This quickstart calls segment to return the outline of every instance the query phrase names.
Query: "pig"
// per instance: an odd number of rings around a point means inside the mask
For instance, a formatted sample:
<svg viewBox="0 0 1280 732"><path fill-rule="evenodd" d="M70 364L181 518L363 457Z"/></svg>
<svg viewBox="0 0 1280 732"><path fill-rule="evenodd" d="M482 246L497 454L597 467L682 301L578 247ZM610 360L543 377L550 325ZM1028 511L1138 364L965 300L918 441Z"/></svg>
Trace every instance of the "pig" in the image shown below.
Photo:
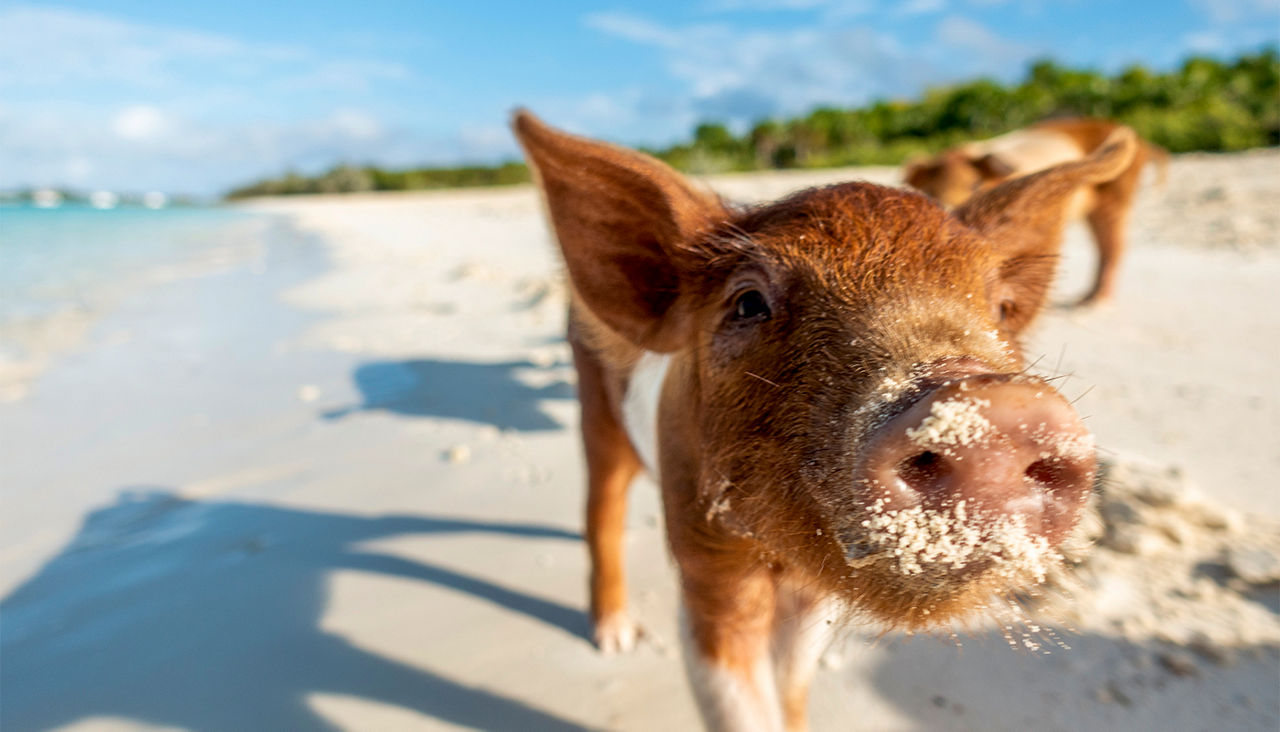
<svg viewBox="0 0 1280 732"><path fill-rule="evenodd" d="M1092 437L1065 398L1028 371L1018 340L1040 311L1052 276L1067 202L1077 188L1112 179L1131 163L1137 143L1131 131L1119 128L1089 156L986 189L950 213L921 193L858 182L811 189L762 206L732 206L648 155L554 130L526 111L516 113L512 126L535 175L572 286L568 334L576 367L587 478L586 538L590 559L590 612L594 641L606 654L631 649L640 631L627 610L623 542L628 487L639 471L648 470L660 485L669 550L679 571L685 665L704 722L710 730L806 730L808 687L832 631L854 622L913 631L944 626L1043 580L1094 486L1096 466Z"/></svg>
<svg viewBox="0 0 1280 732"><path fill-rule="evenodd" d="M933 158L911 162L905 168L904 179L907 184L933 197L947 207L958 207L977 191L985 190L1013 177L1027 175L1063 163L1083 159L1122 125L1107 120L1086 118L1065 118L1050 120L987 140L968 143L948 150ZM1126 227L1138 186L1141 171L1148 161L1156 162L1163 180L1169 154L1157 146L1140 140L1130 165L1113 178L1079 189L1069 208L1069 218L1085 217L1099 253L1094 283L1077 304L1084 306L1102 304L1113 298L1120 266L1126 246Z"/></svg>

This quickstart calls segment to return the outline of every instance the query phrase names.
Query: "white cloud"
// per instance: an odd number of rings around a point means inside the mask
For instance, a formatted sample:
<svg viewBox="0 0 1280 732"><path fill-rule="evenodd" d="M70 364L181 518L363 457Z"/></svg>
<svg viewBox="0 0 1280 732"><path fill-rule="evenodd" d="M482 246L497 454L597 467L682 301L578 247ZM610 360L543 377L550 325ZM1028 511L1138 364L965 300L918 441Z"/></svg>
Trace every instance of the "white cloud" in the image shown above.
<svg viewBox="0 0 1280 732"><path fill-rule="evenodd" d="M65 161L64 170L67 181L74 185L80 186L85 184L90 178L94 171L94 167L91 161L82 156L72 156Z"/></svg>
<svg viewBox="0 0 1280 732"><path fill-rule="evenodd" d="M686 85L690 106L709 115L720 113L733 118L795 110L809 104L865 97L915 66L891 37L860 28L833 29L810 27L781 31L741 31L722 24L695 25L684 28L667 28L635 16L614 14L591 17L588 22L596 29L621 38L660 49L670 73Z"/></svg>
<svg viewBox="0 0 1280 732"><path fill-rule="evenodd" d="M1024 62L1034 54L1034 49L1029 45L1004 39L981 24L963 17L953 15L942 19L935 28L935 35L940 44L949 49L965 55L979 64L991 67L997 67L1003 64Z"/></svg>
<svg viewBox="0 0 1280 732"><path fill-rule="evenodd" d="M935 13L943 10L946 5L945 0L906 0L898 5L898 12L904 15L919 15Z"/></svg>
<svg viewBox="0 0 1280 732"><path fill-rule="evenodd" d="M669 97L656 98L642 89L626 88L604 93L597 93L573 97L556 97L531 100L531 108L558 126L571 132L592 136L606 136L612 139L637 144L673 140L676 135L686 133L694 118L685 100L676 100Z"/></svg>
<svg viewBox="0 0 1280 732"><path fill-rule="evenodd" d="M825 5L827 0L715 0L706 5L707 10L713 12L741 11L806 10Z"/></svg>
<svg viewBox="0 0 1280 732"><path fill-rule="evenodd" d="M587 15L583 20L586 26L613 36L639 43L670 47L679 43L681 36L646 19L623 12L600 12Z"/></svg>
<svg viewBox="0 0 1280 732"><path fill-rule="evenodd" d="M321 62L312 69L286 78L279 84L279 88L286 91L315 90L362 92L370 90L374 81L403 81L412 78L411 72L401 64L369 60L335 60Z"/></svg>
<svg viewBox="0 0 1280 732"><path fill-rule="evenodd" d="M464 128L459 135L457 143L457 161L492 160L519 157L520 153L509 128L504 124L491 124Z"/></svg>
<svg viewBox="0 0 1280 732"><path fill-rule="evenodd" d="M1212 23L1224 25L1252 19L1275 23L1280 14L1280 3L1275 0L1188 0L1191 6L1208 17ZM1272 30L1276 30L1273 24Z"/></svg>
<svg viewBox="0 0 1280 732"><path fill-rule="evenodd" d="M119 85L144 89L181 88L194 76L229 85L251 82L283 88L328 88L344 90L365 88L370 79L391 80L410 78L411 72L401 64L365 59L328 58L294 45L245 42L229 36L129 21L86 11L17 5L0 7L0 86L43 88L90 83Z"/></svg>
<svg viewBox="0 0 1280 732"><path fill-rule="evenodd" d="M828 13L833 13L841 17L851 17L868 13L874 9L874 0L713 0L704 6L705 11L714 13L733 12L763 12L824 10Z"/></svg>
<svg viewBox="0 0 1280 732"><path fill-rule="evenodd" d="M434 156L445 158L457 147L388 127L370 112L356 108L337 108L319 116L295 121L259 121L216 124L171 113L150 105L136 105L107 116L82 103L56 103L0 118L0 137L4 142L5 166L0 167L0 189L32 185L70 185L86 188L125 191L164 190L173 192L214 193L261 176L276 175L288 167L314 173L340 161L394 165L413 165ZM470 148L480 152L483 146L474 143Z"/></svg>
<svg viewBox="0 0 1280 732"><path fill-rule="evenodd" d="M1228 45L1227 40L1220 31L1210 30L1203 30L1184 35L1184 43L1188 49L1198 53L1214 53Z"/></svg>
<svg viewBox="0 0 1280 732"><path fill-rule="evenodd" d="M945 9L948 0L712 0L701 7L704 12L717 14L760 12L799 12L817 11L824 22L838 22L867 16L877 12L894 16L910 16L937 13ZM975 4L1002 4L1010 0L969 0Z"/></svg>
<svg viewBox="0 0 1280 732"><path fill-rule="evenodd" d="M1205 18L1203 26L1184 34L1182 40L1188 50L1198 53L1223 54L1264 44L1275 44L1280 28L1280 3L1276 0L1188 0L1188 4Z"/></svg>
<svg viewBox="0 0 1280 732"><path fill-rule="evenodd" d="M588 26L626 41L652 47L683 90L666 101L662 123L678 122L685 131L694 120L709 118L724 120L739 127L766 116L798 114L821 104L849 106L876 98L915 95L923 85L940 83L974 73L1006 73L1034 55L1033 47L1005 40L978 23L956 16L945 17L936 27L934 44L909 51L893 35L861 25L823 23L781 30L744 30L724 24L704 24L672 28L632 14L611 13L587 16ZM610 114L621 117L620 105L633 117L631 127L642 128L635 120L647 116L639 103L658 97L658 93L630 93L630 99L614 97ZM939 6L931 0L921 0L912 8L920 13Z"/></svg>
<svg viewBox="0 0 1280 732"><path fill-rule="evenodd" d="M77 81L112 81L144 86L160 85L174 80L168 67L177 59L204 60L240 56L253 50L232 39L216 35L130 23L91 12L19 5L0 9L0 85L43 85Z"/></svg>
<svg viewBox="0 0 1280 732"><path fill-rule="evenodd" d="M400 64L377 59L323 55L295 45L243 41L230 36L123 20L100 13L25 5L0 5L0 90L7 102L0 114L0 188L30 185L64 185L123 190L155 189L209 193L256 176L276 173L287 166L321 168L340 160L409 163L441 151L440 144L389 128L376 112L361 105L379 84L413 81L411 70Z"/></svg>
<svg viewBox="0 0 1280 732"><path fill-rule="evenodd" d="M957 16L951 16L941 20L936 29L936 34L939 40L957 47L970 50L980 48L993 41L993 37L990 31L980 24L965 18Z"/></svg>
<svg viewBox="0 0 1280 732"><path fill-rule="evenodd" d="M374 140L386 134L384 127L376 118L362 111L353 109L341 109L334 112L326 122L338 134L348 137L354 140Z"/></svg>
<svg viewBox="0 0 1280 732"><path fill-rule="evenodd" d="M147 105L135 105L126 108L117 114L112 121L111 127L115 134L122 139L134 141L144 141L154 137L163 131L166 125L166 118L164 113L155 106Z"/></svg>
<svg viewBox="0 0 1280 732"><path fill-rule="evenodd" d="M627 143L661 145L685 138L694 124L707 119L721 121L740 132L763 118L799 115L823 105L846 107L861 105L876 99L914 97L927 87L984 75L1010 80L1023 72L1028 61L1046 52L1044 48L1004 38L987 27L955 13L942 18L934 25L931 39L908 48L891 33L858 21L836 22L825 12L805 23L781 29L745 29L728 21L680 26L663 24L632 13L593 14L585 19L589 27L623 41L649 47L664 65L668 78L645 86L537 104L551 120L583 133L601 135ZM933 13L944 6L941 0L913 0L909 6L890 6L889 13Z"/></svg>

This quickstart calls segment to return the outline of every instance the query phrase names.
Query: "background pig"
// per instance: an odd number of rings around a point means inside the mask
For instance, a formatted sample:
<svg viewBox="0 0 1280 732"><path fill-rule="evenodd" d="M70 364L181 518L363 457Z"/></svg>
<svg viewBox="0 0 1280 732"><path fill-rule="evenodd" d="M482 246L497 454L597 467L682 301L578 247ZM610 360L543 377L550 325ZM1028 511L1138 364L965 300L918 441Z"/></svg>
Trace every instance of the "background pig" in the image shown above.
<svg viewBox="0 0 1280 732"><path fill-rule="evenodd" d="M1096 149L1121 125L1101 119L1072 118L1047 121L988 140L968 143L946 151L933 158L907 164L904 181L949 207L959 206L977 191L986 190L1010 178L1026 175L1063 163L1082 159ZM1149 160L1158 161L1162 175L1169 156L1162 148L1140 140L1130 163L1112 178L1081 187L1069 206L1069 216L1085 216L1099 251L1095 283L1082 299L1081 305L1104 301L1113 296L1118 271L1126 243L1126 228L1142 169Z"/></svg>

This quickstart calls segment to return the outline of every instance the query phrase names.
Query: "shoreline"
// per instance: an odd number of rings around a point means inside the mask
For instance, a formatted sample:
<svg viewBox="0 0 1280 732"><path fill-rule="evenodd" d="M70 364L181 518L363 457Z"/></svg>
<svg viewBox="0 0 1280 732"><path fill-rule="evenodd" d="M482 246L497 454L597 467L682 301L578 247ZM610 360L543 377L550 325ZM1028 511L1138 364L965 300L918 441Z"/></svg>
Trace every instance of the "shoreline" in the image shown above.
<svg viewBox="0 0 1280 732"><path fill-rule="evenodd" d="M77 285L70 292L65 285L55 288L65 291L57 296L42 295L44 313L22 315L0 314L0 405L21 400L44 372L62 358L72 354L83 345L101 319L129 298L150 288L183 279L196 279L236 267L260 255L261 241L272 234L267 230L280 224L265 217L255 221L224 221L218 225L223 234L215 235L218 242L204 241L182 254L172 254L163 261L153 261L138 272L114 272L110 279L98 278L87 286ZM128 340L130 334L116 333L107 337L114 341Z"/></svg>

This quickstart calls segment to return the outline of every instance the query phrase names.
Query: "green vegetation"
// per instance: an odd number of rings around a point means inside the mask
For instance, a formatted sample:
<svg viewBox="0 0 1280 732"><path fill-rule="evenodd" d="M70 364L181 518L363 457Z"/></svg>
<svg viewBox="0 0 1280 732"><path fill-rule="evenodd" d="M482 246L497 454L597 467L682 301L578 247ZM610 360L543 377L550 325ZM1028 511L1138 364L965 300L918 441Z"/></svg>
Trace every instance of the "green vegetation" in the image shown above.
<svg viewBox="0 0 1280 732"><path fill-rule="evenodd" d="M509 162L496 166L469 166L450 168L428 168L394 171L383 170L372 166L356 167L343 164L318 177L305 177L291 172L280 178L263 181L231 191L227 197L232 199L252 196L379 191L414 190L484 186L520 183L529 180L528 170L523 163Z"/></svg>
<svg viewBox="0 0 1280 732"><path fill-rule="evenodd" d="M1110 77L1088 70L1068 69L1046 60L1033 63L1023 83L1008 87L987 78L929 91L918 101L883 100L858 109L818 108L802 118L760 121L745 135L737 136L721 123L707 122L697 126L690 142L651 152L681 170L702 173L778 168L882 164L898 164L911 155L933 153L966 140L988 137L1050 117L1079 115L1114 119L1130 125L1143 137L1173 152L1228 151L1280 144L1280 57L1275 46L1228 61L1193 56L1175 70L1160 74L1136 65ZM419 189L506 184L528 181L528 170L520 163L510 162L494 167L479 166L386 171L373 167L340 166L314 179L293 174L240 188L227 195L232 198L274 194Z"/></svg>

